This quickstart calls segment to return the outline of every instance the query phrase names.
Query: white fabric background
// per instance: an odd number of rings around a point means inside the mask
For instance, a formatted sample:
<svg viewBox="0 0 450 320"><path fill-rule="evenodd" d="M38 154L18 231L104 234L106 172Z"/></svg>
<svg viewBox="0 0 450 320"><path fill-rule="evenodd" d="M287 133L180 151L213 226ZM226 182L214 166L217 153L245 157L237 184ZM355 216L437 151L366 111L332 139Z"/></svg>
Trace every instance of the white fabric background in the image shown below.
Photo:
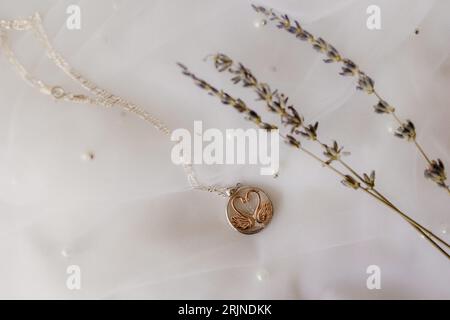
<svg viewBox="0 0 450 320"><path fill-rule="evenodd" d="M364 194L342 187L336 176L302 154L282 145L280 178L259 177L258 168L238 167L199 168L202 179L209 183L234 183L239 181L264 187L271 195L277 214L269 228L257 236L245 237L232 231L224 219L225 199L204 193L189 191L182 170L170 163L170 143L143 121L115 110L55 102L26 85L0 54L0 298L280 298L309 299L450 298L450 263L399 217ZM187 78L181 76L174 62L181 61L206 80L241 97L264 116L263 105L253 102L254 94L236 87L201 59L208 54L220 51L248 65L260 79L287 93L309 122L320 121L322 138L339 140L352 154L348 161L361 171L377 170L379 188L407 213L449 241L449 196L422 177L425 164L411 145L390 136L390 119L372 112L375 98L354 90L354 79L339 77L337 66L323 64L320 57L306 44L272 26L254 28L258 18L246 0L63 1L0 1L0 18L11 19L40 12L52 42L76 69L106 89L140 104L174 128L192 128L194 120L203 120L206 127L226 128L251 127L241 116L196 88ZM334 44L342 54L354 60L376 80L378 91L396 106L401 116L415 120L420 140L431 155L450 165L449 94L450 72L450 1L426 0L353 0L331 1L278 0L261 2L299 18L307 29ZM51 64L30 34L13 33L12 44L31 71L47 82L78 88ZM82 30L69 32L65 26L67 5L78 4L82 10ZM369 31L366 27L366 9L372 3L382 7L382 31ZM66 267L79 264L82 271L82 290L72 292L66 288ZM377 264L382 270L382 290L366 289L366 267ZM94 161L83 160L84 153L95 152Z"/></svg>

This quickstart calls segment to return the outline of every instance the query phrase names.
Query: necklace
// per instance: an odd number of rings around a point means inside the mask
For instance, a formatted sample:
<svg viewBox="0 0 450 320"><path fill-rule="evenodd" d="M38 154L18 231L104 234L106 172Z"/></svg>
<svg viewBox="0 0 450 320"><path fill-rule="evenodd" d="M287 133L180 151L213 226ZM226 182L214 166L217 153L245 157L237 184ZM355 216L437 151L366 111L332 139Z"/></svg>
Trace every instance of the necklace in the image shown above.
<svg viewBox="0 0 450 320"><path fill-rule="evenodd" d="M43 27L40 15L37 13L27 19L5 20L0 20L0 38L1 46L7 58L24 80L34 88L38 89L41 93L52 97L58 101L62 101L94 105L108 108L113 107L118 107L127 112L137 116L151 125L170 139L171 131L165 123L152 115L147 111L139 106L130 102L99 87L72 68L66 60L53 48ZM183 162L182 166L191 188L217 194L224 197L229 197L226 209L226 216L231 226L240 233L247 234L254 234L263 230L271 221L273 214L273 206L267 194L262 189L238 184L232 187L221 187L201 184L197 178L191 163ZM7 32L8 30L23 31L31 31L35 37L44 48L49 59L69 77L91 94L91 96L66 91L63 87L49 85L31 75L17 58L10 46ZM181 142L176 140L175 145Z"/></svg>

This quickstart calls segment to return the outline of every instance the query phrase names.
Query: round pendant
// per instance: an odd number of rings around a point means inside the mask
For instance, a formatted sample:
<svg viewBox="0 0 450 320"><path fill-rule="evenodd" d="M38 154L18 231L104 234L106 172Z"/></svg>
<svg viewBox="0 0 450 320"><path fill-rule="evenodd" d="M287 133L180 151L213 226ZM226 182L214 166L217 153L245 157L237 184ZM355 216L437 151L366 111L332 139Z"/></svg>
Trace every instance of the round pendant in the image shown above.
<svg viewBox="0 0 450 320"><path fill-rule="evenodd" d="M257 233L263 230L271 221L273 214L273 207L271 201L265 192L258 188L246 186L242 186L232 193L228 203L226 212L228 220L232 227L241 233L249 235Z"/></svg>

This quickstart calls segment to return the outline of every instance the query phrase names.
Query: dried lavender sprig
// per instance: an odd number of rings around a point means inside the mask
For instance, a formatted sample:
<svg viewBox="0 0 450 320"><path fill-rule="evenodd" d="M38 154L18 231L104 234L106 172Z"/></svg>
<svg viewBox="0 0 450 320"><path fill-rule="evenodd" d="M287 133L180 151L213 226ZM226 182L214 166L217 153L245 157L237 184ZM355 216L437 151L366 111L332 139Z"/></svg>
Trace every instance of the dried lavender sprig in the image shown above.
<svg viewBox="0 0 450 320"><path fill-rule="evenodd" d="M222 90L219 90L209 84L205 81L197 77L188 70L187 67L180 63L178 65L182 70L183 74L193 79L196 84L201 88L207 91L211 95L218 97L224 105L230 105L235 108L238 112L243 113L247 115L247 119L253 122L262 129L269 130L273 130L278 128L262 121L261 117L255 112L247 107L244 101L240 99L236 99L231 96Z"/></svg>
<svg viewBox="0 0 450 320"><path fill-rule="evenodd" d="M234 84L242 83L245 88L252 88L257 94L260 100L265 101L270 112L279 113L282 123L291 128L291 134L300 134L307 139L317 143L325 149L324 155L328 158L325 164L330 164L334 161L338 162L346 168L351 174L346 176L342 182L345 186L355 189L359 189L360 184L357 180L366 185L366 191L372 195L376 195L378 199L398 213L421 233L426 232L430 234L430 231L415 222L397 208L375 188L375 172L359 174L345 162L343 161L342 157L345 153L335 140L330 147L319 140L317 132L318 126L318 121L313 125L305 126L304 117L295 109L293 105L287 107L288 96L276 90L272 90L268 84L259 82L252 72L241 63L236 63L229 57L220 53L212 56L215 68L220 72L229 71L232 75L232 80ZM301 144L294 136L289 136L289 144L296 146ZM448 244L437 236L434 237L448 247ZM297 127L301 127L307 132L299 131Z"/></svg>
<svg viewBox="0 0 450 320"><path fill-rule="evenodd" d="M449 249L450 245L419 224L394 206L385 198L374 193L372 193L370 189L364 187L350 175L347 175L331 165L328 161L323 160L312 152L303 147L299 141L291 135L284 136L280 134L289 145L305 153L322 164L323 166L328 168L343 178L342 183L356 190L362 190L398 213L419 232L437 249L450 260L450 256L436 241L443 243ZM233 101L242 101L242 100L234 98L226 94L227 98L224 103L223 94L219 94L219 92L224 92L216 89L205 81L197 77L192 73L182 64L178 64L181 68L183 74L193 79L196 84L203 89L205 89L208 93L221 99L222 103L232 105L231 103L227 103L229 98ZM246 107L246 113L254 113L254 111ZM276 125L268 125L272 128L276 128ZM240 112L244 112L239 108L235 108ZM259 126L259 121L255 123ZM252 118L247 118L248 120L252 120Z"/></svg>
<svg viewBox="0 0 450 320"><path fill-rule="evenodd" d="M429 179L446 190L450 195L450 187L448 183L444 165L440 159L432 160L425 152L423 148L417 140L416 128L411 120L402 121L396 113L396 109L382 98L375 89L375 81L364 72L351 60L341 56L337 49L320 37L316 38L310 33L304 29L298 21L292 20L288 15L275 13L272 9L266 8L262 6L252 5L253 9L267 17L271 21L278 22L277 27L286 31L294 35L299 39L310 42L315 50L326 55L324 62L329 63L337 62L342 64L342 70L339 75L346 76L357 76L357 89L376 96L378 100L378 104L374 106L374 111L379 114L391 114L399 126L394 136L413 142L419 152L428 164L428 168L424 172L425 178Z"/></svg>

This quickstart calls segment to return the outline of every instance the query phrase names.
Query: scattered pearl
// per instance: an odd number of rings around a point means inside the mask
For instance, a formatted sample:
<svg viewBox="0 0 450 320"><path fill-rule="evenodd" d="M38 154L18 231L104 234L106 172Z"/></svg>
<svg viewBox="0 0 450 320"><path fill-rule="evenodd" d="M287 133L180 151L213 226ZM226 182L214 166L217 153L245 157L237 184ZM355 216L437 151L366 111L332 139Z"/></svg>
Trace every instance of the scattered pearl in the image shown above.
<svg viewBox="0 0 450 320"><path fill-rule="evenodd" d="M263 269L261 270L259 270L256 274L256 279L261 282L262 281L266 280L268 278L269 274L269 272L267 270Z"/></svg>
<svg viewBox="0 0 450 320"><path fill-rule="evenodd" d="M266 24L267 26L267 20L263 19L261 20L256 20L254 23L254 27L256 28L260 28L265 26Z"/></svg>
<svg viewBox="0 0 450 320"><path fill-rule="evenodd" d="M85 161L93 161L95 158L95 154L92 152L86 152L88 153L84 153L81 157L82 160Z"/></svg>
<svg viewBox="0 0 450 320"><path fill-rule="evenodd" d="M68 258L70 255L68 251L66 250L68 249L64 249L61 251L61 255L65 258Z"/></svg>
<svg viewBox="0 0 450 320"><path fill-rule="evenodd" d="M394 129L392 127L388 127L388 132L390 133L394 133Z"/></svg>

